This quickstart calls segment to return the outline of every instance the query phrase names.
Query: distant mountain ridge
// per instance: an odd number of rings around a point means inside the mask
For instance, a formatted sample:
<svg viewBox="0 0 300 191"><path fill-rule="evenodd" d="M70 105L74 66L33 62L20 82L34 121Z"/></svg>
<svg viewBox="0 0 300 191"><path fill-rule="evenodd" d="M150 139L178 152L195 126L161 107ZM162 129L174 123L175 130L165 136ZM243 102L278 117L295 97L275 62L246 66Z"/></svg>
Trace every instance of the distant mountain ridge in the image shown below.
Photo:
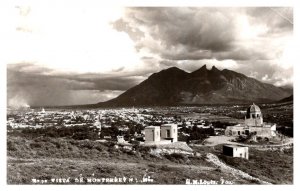
<svg viewBox="0 0 300 191"><path fill-rule="evenodd" d="M285 98L284 98L278 101L278 103L292 102L293 102L293 95L290 96Z"/></svg>
<svg viewBox="0 0 300 191"><path fill-rule="evenodd" d="M114 99L104 102L97 103L97 106L106 106L110 107L127 106L157 106L180 105L213 104L247 103L258 102L256 103L277 101L292 95L289 91L273 85L261 82L253 78L248 77L242 74L226 69L220 70L214 66L209 71L205 65L193 72L189 73L176 67L172 67L161 71L157 73L153 73L150 77L139 84L131 88Z"/></svg>

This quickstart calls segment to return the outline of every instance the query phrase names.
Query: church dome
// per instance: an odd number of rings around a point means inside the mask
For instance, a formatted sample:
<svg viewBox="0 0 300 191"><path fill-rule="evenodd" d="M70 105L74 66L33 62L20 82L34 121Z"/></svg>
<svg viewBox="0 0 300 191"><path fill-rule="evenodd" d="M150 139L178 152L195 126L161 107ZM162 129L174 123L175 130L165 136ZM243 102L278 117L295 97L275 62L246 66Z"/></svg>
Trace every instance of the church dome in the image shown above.
<svg viewBox="0 0 300 191"><path fill-rule="evenodd" d="M245 124L248 126L262 126L263 124L263 118L261 110L258 106L253 103L252 106L251 104L247 110L247 113L245 117Z"/></svg>
<svg viewBox="0 0 300 191"><path fill-rule="evenodd" d="M259 107L253 103L247 110L247 114L250 113L261 113L261 111Z"/></svg>

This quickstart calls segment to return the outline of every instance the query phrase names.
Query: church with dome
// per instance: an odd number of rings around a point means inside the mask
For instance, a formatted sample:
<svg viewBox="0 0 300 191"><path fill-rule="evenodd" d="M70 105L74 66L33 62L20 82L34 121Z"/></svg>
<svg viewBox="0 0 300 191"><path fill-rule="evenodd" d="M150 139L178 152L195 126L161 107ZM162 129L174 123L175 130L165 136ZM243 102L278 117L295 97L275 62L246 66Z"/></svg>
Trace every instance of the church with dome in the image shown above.
<svg viewBox="0 0 300 191"><path fill-rule="evenodd" d="M225 131L225 135L229 136L250 135L255 135L258 137L265 137L270 138L276 136L276 124L271 124L263 122L263 116L261 111L259 107L253 103L247 110L244 124L238 124L234 126L228 126Z"/></svg>

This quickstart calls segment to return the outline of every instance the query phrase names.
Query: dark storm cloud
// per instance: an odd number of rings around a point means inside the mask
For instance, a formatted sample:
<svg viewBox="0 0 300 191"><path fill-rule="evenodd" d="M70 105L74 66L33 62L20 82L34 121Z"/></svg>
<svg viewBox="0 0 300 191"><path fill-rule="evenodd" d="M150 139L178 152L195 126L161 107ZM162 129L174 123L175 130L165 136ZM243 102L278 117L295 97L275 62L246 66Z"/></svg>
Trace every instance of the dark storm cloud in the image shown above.
<svg viewBox="0 0 300 191"><path fill-rule="evenodd" d="M23 63L7 67L7 84L8 104L12 103L17 104L20 102L25 102L30 105L63 105L93 103L110 99L116 96L140 82L136 77L108 77L100 78L97 74L91 75L57 75L37 74L37 71L33 69L34 65L27 63ZM50 71L39 66L38 70L45 71ZM30 71L27 67L31 67ZM92 79L91 76L95 76Z"/></svg>
<svg viewBox="0 0 300 191"><path fill-rule="evenodd" d="M18 72L10 70L7 71L7 76L8 86L16 86L21 88L32 87L45 87L49 88L57 86L62 89L67 89L71 90L80 89L85 89L92 88L93 84L89 82L77 81L78 80L65 79L54 76L49 76L45 75L28 73L22 72Z"/></svg>
<svg viewBox="0 0 300 191"><path fill-rule="evenodd" d="M163 59L174 60L198 60L210 58L220 60L232 59L233 60L267 60L275 58L270 52L275 50L263 48L258 49L258 47L264 46L272 41L271 36L278 35L284 32L291 32L293 27L291 23L293 16L291 8L269 8L265 7L257 8L186 8L182 7L178 8L162 8L152 7L150 8L128 8L125 17L115 22L114 26L117 30L127 32L130 37L135 36L132 31L142 31L143 36L139 35L134 38L137 51L141 51L143 49L147 49L151 52L158 55ZM245 30L250 30L241 25L248 21L251 26L261 27L263 31L257 35L265 38L263 39L243 39L244 32L250 32ZM240 20L244 18L249 20Z"/></svg>
<svg viewBox="0 0 300 191"><path fill-rule="evenodd" d="M85 89L92 86L92 84L84 82L78 82L73 80L61 79L56 77L39 74L21 72L8 69L7 72L7 83L8 105L16 105L21 104L25 102L30 105L63 105L74 104L71 98L72 96L72 90L81 89ZM88 98L86 101L89 102Z"/></svg>
<svg viewBox="0 0 300 191"><path fill-rule="evenodd" d="M167 67L176 66L180 68L192 71L200 67L204 64L212 65L216 65L221 68L225 68L232 69L266 82L279 85L291 80L292 73L292 68L281 67L281 63L280 59L283 54L286 45L293 32L293 8L289 7L244 7L230 8L226 7L220 8L204 7L163 7L161 8L153 7L147 8L127 8L125 16L121 20L116 22L115 28L119 31L127 32L131 37L134 34L130 31L140 30L143 35L136 38L132 38L135 42L135 46L137 51L144 54L143 62L152 63L158 71ZM152 56L156 54L156 59L144 59ZM121 22L123 27L117 27ZM290 64L282 62L286 65ZM283 74L285 70L286 75Z"/></svg>
<svg viewBox="0 0 300 191"><path fill-rule="evenodd" d="M242 48L238 48L236 49L231 51L227 51L215 53L214 52L210 58L213 58L219 60L229 60L227 59L236 60L268 60L273 58L267 53L261 52L260 49L252 49Z"/></svg>
<svg viewBox="0 0 300 191"><path fill-rule="evenodd" d="M80 83L87 84L93 84L90 86L84 86L79 89L85 90L83 89L90 90L118 90L123 91L128 89L138 84L140 80L134 77L106 77L100 78L102 77L90 78L83 78L79 75L75 77L71 77L60 76L60 78L63 78L67 80L71 80L75 81L80 84Z"/></svg>
<svg viewBox="0 0 300 191"><path fill-rule="evenodd" d="M207 59L212 58L212 52L209 50L201 50L189 51L189 50L185 48L181 48L180 50L175 50L171 51L167 49L166 49L163 51L161 51L160 56L163 58L170 60L196 60Z"/></svg>
<svg viewBox="0 0 300 191"><path fill-rule="evenodd" d="M178 53L176 50L172 51L168 50L162 51L160 55L164 58L170 60L178 61L179 60L202 60L207 59L228 60L228 59L235 60L266 60L271 59L270 55L266 53L262 53L261 51L257 49L237 48L230 51L213 52L210 50L202 50L190 51L181 49Z"/></svg>
<svg viewBox="0 0 300 191"><path fill-rule="evenodd" d="M133 8L128 10L129 22L140 24L148 28L151 36L156 40L160 41L168 48L179 45L184 45L187 50L195 50L200 49L218 51L225 50L229 50L232 46L231 42L234 40L236 32L230 15L228 16L220 10L212 8L205 9L185 8ZM130 27L137 28L133 23ZM210 13L212 10L214 13Z"/></svg>
<svg viewBox="0 0 300 191"><path fill-rule="evenodd" d="M43 74L43 72L49 71L53 70L48 69L28 63L22 63L14 65L9 65L7 70L8 84L11 85L23 86L42 85L48 85L48 86L60 84L61 88L72 90L122 90L126 90L131 87L139 83L140 79L136 76L129 75L117 76L113 76L90 73L92 74L51 74L53 75ZM37 70L44 71L38 74ZM31 69L27 69L29 66Z"/></svg>
<svg viewBox="0 0 300 191"><path fill-rule="evenodd" d="M97 89L106 90L123 90L123 91L127 90L132 87L136 85L139 81L134 78L128 77L124 77L126 78L111 78L101 79L93 80L95 85L96 90Z"/></svg>

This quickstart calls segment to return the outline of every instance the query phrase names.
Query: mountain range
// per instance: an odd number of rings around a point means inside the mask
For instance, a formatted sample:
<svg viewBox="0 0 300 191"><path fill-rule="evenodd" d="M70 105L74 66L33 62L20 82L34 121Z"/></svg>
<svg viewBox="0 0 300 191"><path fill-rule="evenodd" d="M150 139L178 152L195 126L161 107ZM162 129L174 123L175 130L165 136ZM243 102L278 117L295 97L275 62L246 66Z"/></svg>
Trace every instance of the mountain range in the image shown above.
<svg viewBox="0 0 300 191"><path fill-rule="evenodd" d="M105 102L96 103L97 106L113 107L126 106L159 106L182 105L213 104L231 104L250 103L254 102L259 103L265 102L264 103L276 101L283 99L291 95L291 91L284 88L277 87L273 85L261 82L255 79L227 69L220 70L214 66L209 70L205 65L193 72L189 73L176 67L172 67L161 71L157 73L153 73L150 77L139 84L129 89L122 94L115 98Z"/></svg>

